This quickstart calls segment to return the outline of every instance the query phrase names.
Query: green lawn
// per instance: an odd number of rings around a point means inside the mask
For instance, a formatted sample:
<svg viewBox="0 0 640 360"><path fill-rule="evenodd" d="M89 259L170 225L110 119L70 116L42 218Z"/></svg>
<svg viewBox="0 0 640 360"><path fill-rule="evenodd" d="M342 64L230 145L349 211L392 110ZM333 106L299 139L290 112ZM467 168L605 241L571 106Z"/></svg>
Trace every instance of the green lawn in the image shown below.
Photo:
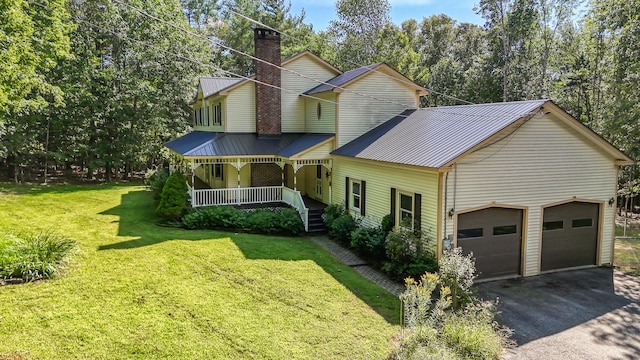
<svg viewBox="0 0 640 360"><path fill-rule="evenodd" d="M638 276L640 276L640 239L640 231L633 228L627 228L626 235L630 237L637 237L634 239L617 239L616 241L614 257L614 265L624 272ZM616 235L622 236L623 232L623 228L620 226L616 226Z"/></svg>
<svg viewBox="0 0 640 360"><path fill-rule="evenodd" d="M17 186L0 184L0 231L53 230L78 240L79 248L64 276L46 281L0 287L0 358L16 355L36 359L84 358L93 359L177 358L184 359L280 359L301 358L324 359L372 359L385 357L392 348L394 335L399 331L399 302L397 298L361 277L350 268L336 261L318 246L304 238L285 238L206 231L190 231L155 226L151 193L138 186Z"/></svg>

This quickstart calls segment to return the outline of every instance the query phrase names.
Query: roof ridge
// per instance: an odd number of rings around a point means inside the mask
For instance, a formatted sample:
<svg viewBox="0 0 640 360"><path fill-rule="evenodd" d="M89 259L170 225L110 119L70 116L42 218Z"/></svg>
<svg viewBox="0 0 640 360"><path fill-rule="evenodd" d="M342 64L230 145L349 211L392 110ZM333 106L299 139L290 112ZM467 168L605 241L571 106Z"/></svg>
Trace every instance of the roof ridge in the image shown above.
<svg viewBox="0 0 640 360"><path fill-rule="evenodd" d="M545 103L551 101L550 99L540 99L536 100L522 100L516 101L500 102L484 103L472 104L452 105L444 106L440 106L421 108L421 110L437 109L450 108L454 108L467 107L465 108L474 107L490 106L505 105L510 105L530 103Z"/></svg>

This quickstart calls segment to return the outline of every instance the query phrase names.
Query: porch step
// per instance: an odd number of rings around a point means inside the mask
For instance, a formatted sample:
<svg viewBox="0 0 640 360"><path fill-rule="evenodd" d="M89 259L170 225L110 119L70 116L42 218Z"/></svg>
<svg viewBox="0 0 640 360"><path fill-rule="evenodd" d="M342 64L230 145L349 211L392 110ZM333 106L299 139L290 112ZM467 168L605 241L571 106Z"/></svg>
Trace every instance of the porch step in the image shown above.
<svg viewBox="0 0 640 360"><path fill-rule="evenodd" d="M308 213L309 226L308 227L308 233L315 233L313 234L322 233L326 233L327 229L322 218L322 214L324 213L324 209L310 209Z"/></svg>

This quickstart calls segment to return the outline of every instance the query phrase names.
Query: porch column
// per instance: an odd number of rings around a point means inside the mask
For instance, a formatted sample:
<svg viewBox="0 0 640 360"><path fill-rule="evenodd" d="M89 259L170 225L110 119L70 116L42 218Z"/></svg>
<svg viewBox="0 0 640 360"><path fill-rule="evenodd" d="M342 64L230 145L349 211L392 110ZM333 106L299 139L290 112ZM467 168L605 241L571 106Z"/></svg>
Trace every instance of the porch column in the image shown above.
<svg viewBox="0 0 640 360"><path fill-rule="evenodd" d="M196 189L195 186L195 165L194 161L191 161L190 163L191 167L192 179L192 186L194 190Z"/></svg>
<svg viewBox="0 0 640 360"><path fill-rule="evenodd" d="M294 160L293 168L294 170L294 191L297 191L297 171L298 167L297 164L297 160Z"/></svg>
<svg viewBox="0 0 640 360"><path fill-rule="evenodd" d="M241 202L240 196L241 196L240 186L241 182L241 180L240 172L241 168L240 159L237 159L237 185L236 198L236 202L239 206Z"/></svg>

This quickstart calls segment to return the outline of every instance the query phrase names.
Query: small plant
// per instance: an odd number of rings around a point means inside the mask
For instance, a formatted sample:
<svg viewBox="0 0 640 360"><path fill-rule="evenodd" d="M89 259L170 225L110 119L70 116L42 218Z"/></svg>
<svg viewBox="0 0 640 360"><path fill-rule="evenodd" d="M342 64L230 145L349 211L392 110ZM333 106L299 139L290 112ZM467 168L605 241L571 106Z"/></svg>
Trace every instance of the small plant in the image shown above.
<svg viewBox="0 0 640 360"><path fill-rule="evenodd" d="M341 216L347 214L347 212L344 205L340 204L331 204L326 207L322 216L323 219L328 228L332 222Z"/></svg>
<svg viewBox="0 0 640 360"><path fill-rule="evenodd" d="M351 247L361 254L365 257L377 261L381 261L386 259L385 239L387 235L384 230L380 227L371 228L367 227L360 227L351 233Z"/></svg>
<svg viewBox="0 0 640 360"><path fill-rule="evenodd" d="M169 176L162 190L160 201L156 210L157 215L166 220L173 221L178 221L183 212L183 211L187 204L188 196L188 189L186 181L182 174L178 172L175 172Z"/></svg>
<svg viewBox="0 0 640 360"><path fill-rule="evenodd" d="M235 229L245 229L260 233L269 234L281 234L296 235L304 232L304 225L298 213L295 209L287 208L281 208L274 210L264 209L260 209L249 211L240 210L230 206L215 206L197 210L188 214L183 217L182 222L187 229L214 229L218 228Z"/></svg>
<svg viewBox="0 0 640 360"><path fill-rule="evenodd" d="M182 222L187 229L205 229L228 228L238 229L246 227L247 214L246 213L231 206L214 206L200 209L185 215L182 220Z"/></svg>
<svg viewBox="0 0 640 360"><path fill-rule="evenodd" d="M475 265L471 253L467 256L462 255L462 248L455 248L445 252L438 263L440 276L444 285L448 286L451 290L452 296L453 308L457 309L471 302L473 298L471 291L471 287L476 276Z"/></svg>
<svg viewBox="0 0 640 360"><path fill-rule="evenodd" d="M159 200L164 186L169 176L168 170L162 168L155 170L149 170L145 175L145 185L149 187L149 189L153 192L153 196L154 200Z"/></svg>
<svg viewBox="0 0 640 360"><path fill-rule="evenodd" d="M411 278L405 279L406 290L399 296L403 304L405 326L413 328L421 326L426 326L433 327L439 324L444 315L444 311L450 307L451 303L450 291L448 287L442 285L440 277L436 274L428 273L424 273L418 281ZM435 294L439 293L439 297Z"/></svg>
<svg viewBox="0 0 640 360"><path fill-rule="evenodd" d="M433 250L429 247L430 239L428 233L419 232L406 228L401 227L390 232L387 236L385 242L386 254L389 261L383 266L383 270L393 277L398 278L412 277L416 279L426 272L433 272L437 270L437 264Z"/></svg>
<svg viewBox="0 0 640 360"><path fill-rule="evenodd" d="M4 235L0 239L0 278L6 279L15 278L31 281L49 278L57 274L65 264L67 257L76 246L75 240L60 236L53 233L39 233L35 234Z"/></svg>
<svg viewBox="0 0 640 360"><path fill-rule="evenodd" d="M356 220L349 214L343 214L331 222L330 222L328 226L329 232L329 236L338 241L346 245L350 243L350 238L351 234L358 226Z"/></svg>

